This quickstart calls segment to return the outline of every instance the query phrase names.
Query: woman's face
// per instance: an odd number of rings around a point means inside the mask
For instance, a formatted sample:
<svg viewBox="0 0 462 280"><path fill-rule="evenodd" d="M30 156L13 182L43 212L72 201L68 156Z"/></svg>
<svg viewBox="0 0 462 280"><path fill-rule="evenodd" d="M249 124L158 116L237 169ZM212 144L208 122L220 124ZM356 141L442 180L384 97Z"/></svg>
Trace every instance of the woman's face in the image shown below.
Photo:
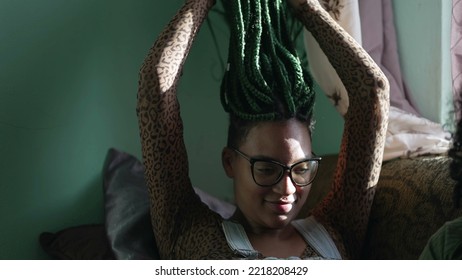
<svg viewBox="0 0 462 280"><path fill-rule="evenodd" d="M285 172L281 180L275 185L268 187L262 187L256 184L252 176L251 165L249 161L230 149L224 149L223 160L226 172L229 177L233 178L236 204L253 230L276 229L282 228L288 224L296 217L306 200L311 186L301 187L294 185L289 176L289 172ZM263 122L252 128L238 150L252 158L265 159L271 159L287 166L311 157L311 141L308 130L305 124L294 119L282 122Z"/></svg>

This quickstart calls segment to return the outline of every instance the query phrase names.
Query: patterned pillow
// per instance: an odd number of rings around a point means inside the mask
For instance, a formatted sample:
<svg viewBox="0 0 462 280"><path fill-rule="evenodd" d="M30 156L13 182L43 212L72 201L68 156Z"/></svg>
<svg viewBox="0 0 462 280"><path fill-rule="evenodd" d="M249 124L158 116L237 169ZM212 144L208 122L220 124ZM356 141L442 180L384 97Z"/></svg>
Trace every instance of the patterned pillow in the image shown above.
<svg viewBox="0 0 462 280"><path fill-rule="evenodd" d="M157 249L155 238L151 227L150 210L150 204L147 186L144 177L144 168L141 162L134 156L115 149L110 149L103 169L104 177L105 219L106 232L112 249L117 259L158 259L159 255ZM212 210L216 212L225 218L230 217L235 210L235 206L211 195L197 188L194 189L204 203Z"/></svg>
<svg viewBox="0 0 462 280"><path fill-rule="evenodd" d="M44 251L51 257L54 259L71 260L94 260L115 259L106 237L104 225L83 225L64 229L55 233L46 232L40 233L39 242Z"/></svg>

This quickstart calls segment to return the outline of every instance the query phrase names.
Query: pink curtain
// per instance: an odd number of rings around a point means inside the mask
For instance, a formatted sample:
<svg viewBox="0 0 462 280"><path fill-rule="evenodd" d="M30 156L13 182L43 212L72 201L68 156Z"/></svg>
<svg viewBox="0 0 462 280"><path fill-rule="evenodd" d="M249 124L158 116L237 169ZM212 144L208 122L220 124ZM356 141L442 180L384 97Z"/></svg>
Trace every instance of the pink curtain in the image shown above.
<svg viewBox="0 0 462 280"><path fill-rule="evenodd" d="M461 98L462 92L462 0L453 0L452 16L451 39L451 48L452 70L452 77L454 98L456 99Z"/></svg>
<svg viewBox="0 0 462 280"><path fill-rule="evenodd" d="M390 86L390 101L391 105L413 114L419 116L417 109L412 100L411 94L402 76L397 45L396 33L393 13L392 0L359 0L359 6L361 22L362 41L363 47L380 67L389 80Z"/></svg>

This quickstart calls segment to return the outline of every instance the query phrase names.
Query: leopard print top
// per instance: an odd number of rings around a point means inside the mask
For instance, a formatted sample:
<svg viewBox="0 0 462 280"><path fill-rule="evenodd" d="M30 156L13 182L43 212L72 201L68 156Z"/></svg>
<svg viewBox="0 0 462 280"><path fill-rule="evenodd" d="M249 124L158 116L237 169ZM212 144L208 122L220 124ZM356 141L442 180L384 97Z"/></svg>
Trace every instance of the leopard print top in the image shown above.
<svg viewBox="0 0 462 280"><path fill-rule="evenodd" d="M188 159L183 137L183 127L176 92L183 65L198 31L208 12L214 4L214 0L187 0L157 39L143 63L140 73L137 110L146 176L151 202L152 225L161 258L166 259L229 259L240 258L229 248L221 226L222 218L203 204L193 190L188 174ZM381 166L389 103L389 86L385 76L365 51L344 31L335 22L316 0L297 0L296 13L301 21L317 40L342 80L348 92L350 100L349 109L345 116L345 128L332 190L326 199L315 209L314 214L330 232L344 258L357 258L361 250L374 192ZM307 247L303 257L316 257L316 252Z"/></svg>

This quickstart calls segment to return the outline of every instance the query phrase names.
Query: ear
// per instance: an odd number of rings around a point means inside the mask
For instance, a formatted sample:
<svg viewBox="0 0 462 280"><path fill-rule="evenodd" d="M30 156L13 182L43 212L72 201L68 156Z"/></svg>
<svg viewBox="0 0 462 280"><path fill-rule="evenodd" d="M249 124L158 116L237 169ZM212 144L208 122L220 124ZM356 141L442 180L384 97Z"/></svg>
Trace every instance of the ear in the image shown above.
<svg viewBox="0 0 462 280"><path fill-rule="evenodd" d="M226 174L229 178L233 178L234 176L233 162L235 157L235 153L234 151L227 147L224 147L222 151L222 163L224 170Z"/></svg>

